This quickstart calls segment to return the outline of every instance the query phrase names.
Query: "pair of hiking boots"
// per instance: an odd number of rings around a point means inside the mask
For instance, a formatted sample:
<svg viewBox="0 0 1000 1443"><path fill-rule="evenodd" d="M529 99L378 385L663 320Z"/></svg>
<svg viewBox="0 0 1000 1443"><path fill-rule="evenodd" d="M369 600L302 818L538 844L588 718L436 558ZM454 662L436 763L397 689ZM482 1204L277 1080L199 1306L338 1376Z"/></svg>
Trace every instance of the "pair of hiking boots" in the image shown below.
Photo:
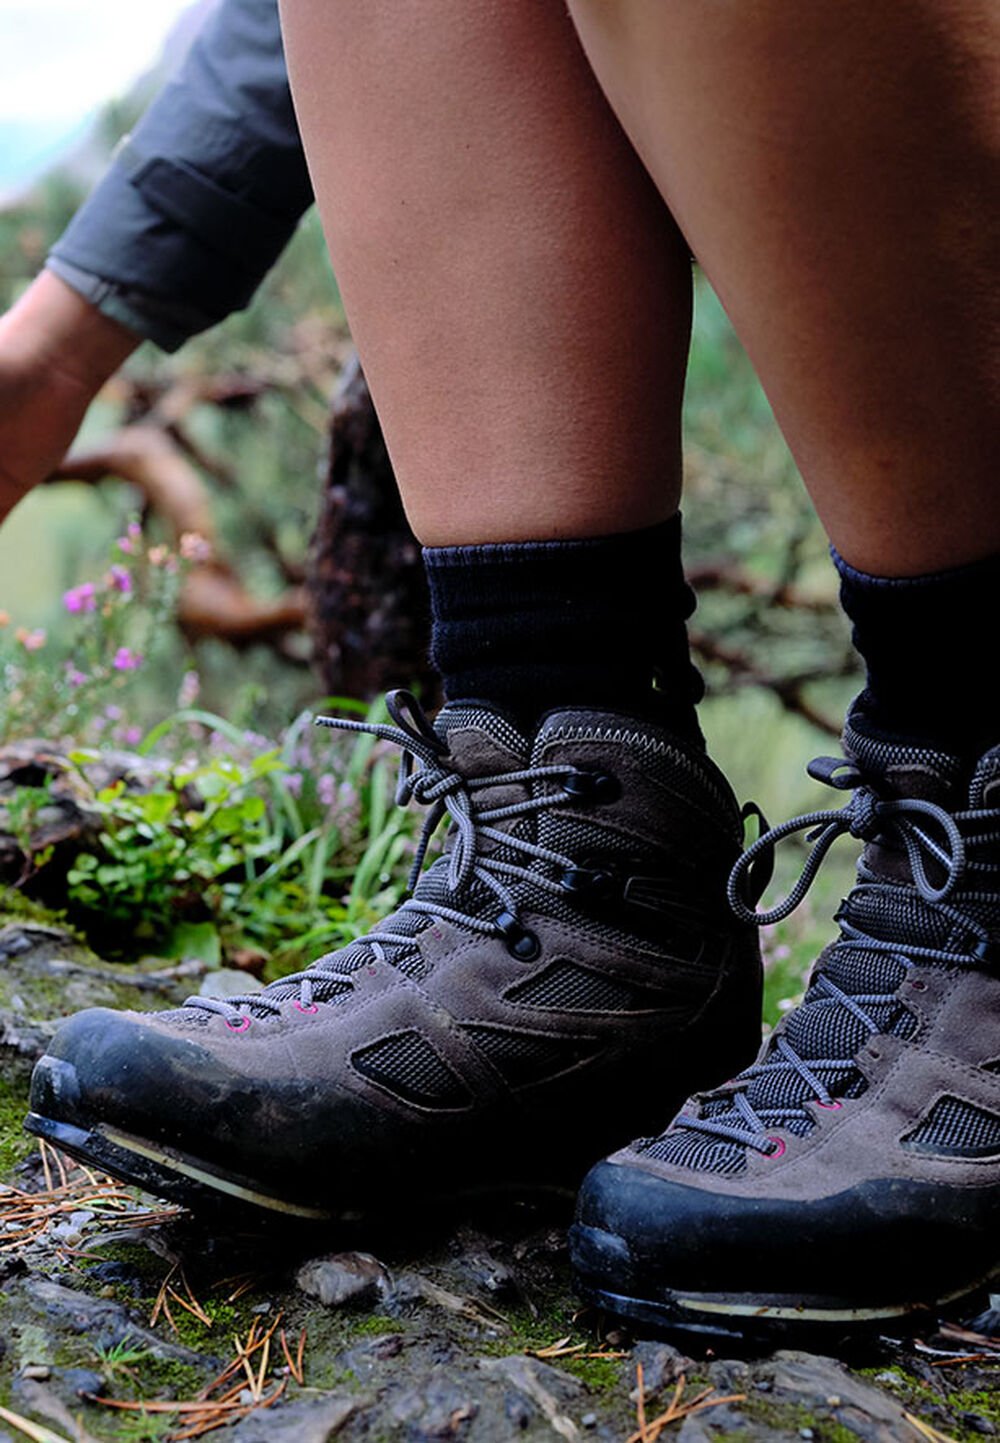
<svg viewBox="0 0 1000 1443"><path fill-rule="evenodd" d="M28 1129L106 1171L194 1207L212 1199L314 1221L528 1184L582 1185L569 1244L583 1294L621 1316L644 1323L745 1335L881 1324L973 1294L1000 1270L1000 746L968 768L955 758L878 739L857 702L844 731L845 760L814 763L815 777L851 794L845 806L779 826L741 855L743 819L726 780L702 753L649 724L593 710L549 713L530 739L488 706L449 703L432 725L405 692L388 699L393 724L368 728L403 749L398 798L429 808L411 897L369 936L258 993L222 1001L198 997L165 1014L83 1012L61 1027L35 1072ZM832 841L844 831L866 842L856 886L838 912L839 936L817 960L804 998L759 1049L761 968L754 925L778 914L755 914L776 841L798 827L810 828L814 851L784 910L799 901ZM421 871L425 843L445 815L451 821L442 855Z"/></svg>

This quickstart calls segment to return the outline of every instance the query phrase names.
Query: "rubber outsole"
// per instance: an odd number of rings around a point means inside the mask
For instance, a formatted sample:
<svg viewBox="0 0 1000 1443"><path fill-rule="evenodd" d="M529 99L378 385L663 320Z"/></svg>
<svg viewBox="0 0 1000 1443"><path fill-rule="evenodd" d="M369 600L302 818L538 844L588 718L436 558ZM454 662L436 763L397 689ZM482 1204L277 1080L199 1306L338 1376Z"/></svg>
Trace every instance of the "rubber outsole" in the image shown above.
<svg viewBox="0 0 1000 1443"><path fill-rule="evenodd" d="M31 1111L23 1122L26 1130L81 1161L149 1193L194 1211L219 1210L251 1210L259 1218L267 1214L276 1219L298 1218L310 1222L327 1222L337 1219L339 1214L298 1201L282 1198L263 1191L257 1183L235 1174L224 1173L204 1160L103 1125L88 1129L53 1120ZM349 1214L340 1215L344 1221L352 1220Z"/></svg>
<svg viewBox="0 0 1000 1443"><path fill-rule="evenodd" d="M669 1334L683 1334L766 1347L808 1341L832 1344L895 1331L908 1333L961 1305L974 1306L1000 1279L1000 1271L995 1269L972 1285L966 1284L952 1294L929 1300L888 1301L880 1305L851 1306L847 1300L822 1296L700 1293L663 1288L654 1296L638 1296L620 1291L623 1241L613 1234L575 1222L569 1232L570 1256L576 1272L578 1290L584 1300L627 1322Z"/></svg>

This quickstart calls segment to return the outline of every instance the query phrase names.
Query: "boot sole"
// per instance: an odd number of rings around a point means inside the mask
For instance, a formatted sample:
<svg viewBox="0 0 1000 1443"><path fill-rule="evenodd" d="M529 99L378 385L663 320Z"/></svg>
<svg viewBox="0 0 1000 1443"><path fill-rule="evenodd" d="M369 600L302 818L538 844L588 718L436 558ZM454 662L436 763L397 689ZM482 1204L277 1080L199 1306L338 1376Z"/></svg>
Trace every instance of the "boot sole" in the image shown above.
<svg viewBox="0 0 1000 1443"><path fill-rule="evenodd" d="M345 1225L377 1219L387 1211L390 1217L398 1212L398 1200L352 1208L322 1208L304 1200L280 1196L263 1189L258 1181L241 1174L224 1171L203 1159L104 1124L85 1129L29 1111L24 1121L25 1130L87 1165L146 1192L204 1216L222 1216L227 1223L235 1218L258 1225L294 1217L306 1224L335 1222ZM440 1194L428 1193L413 1199L410 1207L416 1217L424 1209L429 1215L471 1201L548 1198L558 1200L560 1207L570 1205L585 1168L584 1164L571 1180L537 1178L448 1189Z"/></svg>
<svg viewBox="0 0 1000 1443"><path fill-rule="evenodd" d="M1000 1264L993 1264L987 1273L971 1284L967 1282L952 1293L924 1301L889 1301L851 1306L846 1299L821 1296L701 1293L660 1289L655 1296L635 1296L617 1291L614 1282L622 1276L622 1241L613 1233L575 1222L569 1230L570 1257L575 1269L578 1293L588 1302L624 1320L655 1328L665 1333L680 1333L768 1346L818 1339L830 1347L837 1338L857 1340L860 1335L881 1333L889 1324L909 1332L959 1303L971 1302L1000 1283Z"/></svg>
<svg viewBox="0 0 1000 1443"><path fill-rule="evenodd" d="M87 1129L53 1120L31 1111L24 1120L25 1130L82 1162L153 1195L193 1210L226 1206L245 1207L283 1217L293 1217L316 1222L332 1221L338 1214L262 1191L259 1184L238 1174L224 1173L209 1163L169 1147L139 1138L103 1124Z"/></svg>

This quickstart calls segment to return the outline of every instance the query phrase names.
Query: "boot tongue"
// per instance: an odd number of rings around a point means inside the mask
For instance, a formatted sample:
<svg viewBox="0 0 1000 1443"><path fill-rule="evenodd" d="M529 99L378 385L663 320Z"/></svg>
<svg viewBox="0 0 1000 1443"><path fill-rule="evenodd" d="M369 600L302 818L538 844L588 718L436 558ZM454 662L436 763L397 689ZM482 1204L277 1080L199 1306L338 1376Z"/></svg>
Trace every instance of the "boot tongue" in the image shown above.
<svg viewBox="0 0 1000 1443"><path fill-rule="evenodd" d="M530 764L530 742L506 717L483 704L472 700L447 703L435 719L434 728L448 747L448 756L443 760L468 780L497 776L497 785L475 788L476 811L490 810L524 801L531 795L527 783L509 783L504 780L505 774L522 770ZM509 821L499 819L491 824L502 830L512 830L519 824L516 818ZM492 845L484 839L483 849L489 851Z"/></svg>
<svg viewBox="0 0 1000 1443"><path fill-rule="evenodd" d="M1000 809L1000 746L988 751L980 760L974 771L969 791L969 805L971 809Z"/></svg>
<svg viewBox="0 0 1000 1443"><path fill-rule="evenodd" d="M477 701L448 702L435 718L434 729L446 744L456 770L467 778L488 776L526 767L530 756L530 742L504 715Z"/></svg>
<svg viewBox="0 0 1000 1443"><path fill-rule="evenodd" d="M951 810L964 806L968 770L958 757L926 747L903 744L881 735L857 705L848 716L844 727L843 742L845 754L854 761L866 780L874 785L884 798L911 798L931 801Z"/></svg>

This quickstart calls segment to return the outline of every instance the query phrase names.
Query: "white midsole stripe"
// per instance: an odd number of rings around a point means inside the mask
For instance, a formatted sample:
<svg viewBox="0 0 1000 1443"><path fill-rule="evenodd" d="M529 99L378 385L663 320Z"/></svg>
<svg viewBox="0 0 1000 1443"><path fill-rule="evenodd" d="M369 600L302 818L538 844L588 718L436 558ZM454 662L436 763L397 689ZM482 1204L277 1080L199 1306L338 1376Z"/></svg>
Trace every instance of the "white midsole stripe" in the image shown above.
<svg viewBox="0 0 1000 1443"><path fill-rule="evenodd" d="M173 1154L114 1130L105 1125L99 1128L100 1133L109 1141L126 1151L139 1155L161 1166L237 1198L243 1199L275 1212L316 1220L329 1220L330 1214L323 1210L286 1202L254 1191L219 1176Z"/></svg>

